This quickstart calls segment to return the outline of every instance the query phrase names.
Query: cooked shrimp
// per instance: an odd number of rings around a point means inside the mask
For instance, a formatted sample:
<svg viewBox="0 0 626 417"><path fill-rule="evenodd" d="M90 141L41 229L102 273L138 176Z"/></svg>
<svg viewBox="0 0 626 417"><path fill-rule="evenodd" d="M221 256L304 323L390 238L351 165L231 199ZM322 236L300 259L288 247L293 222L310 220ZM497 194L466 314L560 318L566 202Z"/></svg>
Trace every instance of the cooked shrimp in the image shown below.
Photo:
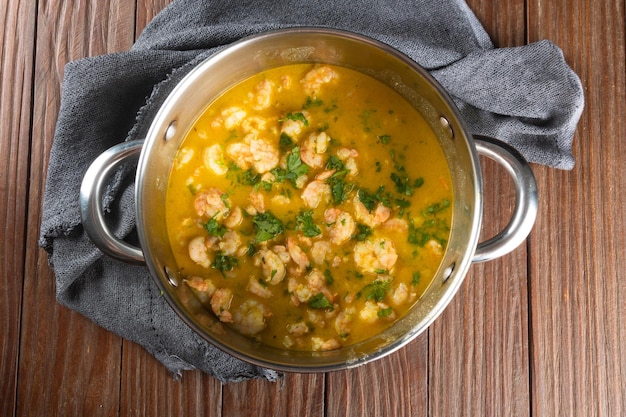
<svg viewBox="0 0 626 417"><path fill-rule="evenodd" d="M306 303L314 295L310 289L306 285L299 283L295 278L291 277L288 280L288 291L291 295L291 299L292 303L296 306L300 306L300 303Z"/></svg>
<svg viewBox="0 0 626 417"><path fill-rule="evenodd" d="M282 281L286 275L286 269L281 257L274 252L268 249L260 249L254 256L254 262L256 266L260 266L266 281L270 284L275 285Z"/></svg>
<svg viewBox="0 0 626 417"><path fill-rule="evenodd" d="M358 169L355 158L359 156L358 152L355 149L341 148L337 150L337 156L341 159L344 164L344 166L348 171L348 176L354 176L358 175Z"/></svg>
<svg viewBox="0 0 626 417"><path fill-rule="evenodd" d="M189 148L183 147L177 153L175 159L175 165L176 169L179 169L186 164L191 160L194 154L194 150Z"/></svg>
<svg viewBox="0 0 626 417"><path fill-rule="evenodd" d="M436 241L431 239L427 243L426 241L425 248L426 248L434 255L438 256L442 256L444 251L442 245Z"/></svg>
<svg viewBox="0 0 626 417"><path fill-rule="evenodd" d="M305 127L305 121L299 120L288 119L283 121L282 120L281 128L281 132L295 139L301 134ZM309 116L308 112L304 111L302 113L306 120L308 120Z"/></svg>
<svg viewBox="0 0 626 417"><path fill-rule="evenodd" d="M389 240L378 238L356 243L354 249L354 260L357 266L362 272L381 273L381 271L390 271L394 266L398 257L393 242Z"/></svg>
<svg viewBox="0 0 626 417"><path fill-rule="evenodd" d="M341 245L350 240L356 229L356 223L350 214L337 208L329 208L324 213L324 218L327 223L331 225L329 227L330 241L336 245Z"/></svg>
<svg viewBox="0 0 626 417"><path fill-rule="evenodd" d="M253 156L249 144L238 142L229 145L226 149L227 154L233 161L238 167L245 170L250 168L253 160Z"/></svg>
<svg viewBox="0 0 626 417"><path fill-rule="evenodd" d="M250 193L248 198L250 202L253 209L253 214L263 213L265 212L265 208L264 195L253 189ZM248 213L251 212L247 209Z"/></svg>
<svg viewBox="0 0 626 417"><path fill-rule="evenodd" d="M400 306L408 301L412 301L416 297L416 293L411 293L405 283L400 283L396 288L391 295L391 303L396 306Z"/></svg>
<svg viewBox="0 0 626 417"><path fill-rule="evenodd" d="M237 206L230 209L228 215L224 218L223 225L231 229L238 227L242 223L243 219L243 214L241 208Z"/></svg>
<svg viewBox="0 0 626 417"><path fill-rule="evenodd" d="M271 298L273 294L269 288L264 284L263 284L257 279L253 276L250 276L248 284L246 290L262 298Z"/></svg>
<svg viewBox="0 0 626 417"><path fill-rule="evenodd" d="M328 301L332 303L334 300L334 296L329 290L326 285L326 280L322 272L315 268L305 277L307 282L307 286L311 291L313 295L320 293L324 294Z"/></svg>
<svg viewBox="0 0 626 417"><path fill-rule="evenodd" d="M209 279L204 279L198 276L194 276L184 280L185 283L191 288L193 292L201 303L204 304L209 305L211 296L215 292L216 288L212 281Z"/></svg>
<svg viewBox="0 0 626 417"><path fill-rule="evenodd" d="M257 134L266 129L266 120L260 117L254 116L245 119L241 124L241 128L244 134L252 133Z"/></svg>
<svg viewBox="0 0 626 417"><path fill-rule="evenodd" d="M307 256L302 249L298 245L293 238L289 237L287 240L287 247L289 254L291 258L297 265L303 269L310 267L310 262Z"/></svg>
<svg viewBox="0 0 626 417"><path fill-rule="evenodd" d="M353 203L355 210L355 215L357 220L371 227L375 227L383 223L388 220L391 214L391 209L385 206L379 202L371 213L370 213L360 200L358 194L353 198Z"/></svg>
<svg viewBox="0 0 626 417"><path fill-rule="evenodd" d="M218 245L219 249L224 255L231 256L235 255L242 244L241 236L236 231L232 230L228 230L224 235Z"/></svg>
<svg viewBox="0 0 626 417"><path fill-rule="evenodd" d="M280 152L278 148L266 140L260 139L250 139L250 151L252 155L252 159L251 162L257 172L263 174L277 167L280 161Z"/></svg>
<svg viewBox="0 0 626 417"><path fill-rule="evenodd" d="M199 216L206 216L210 218L215 218L219 221L228 213L230 205L228 195L217 188L209 188L208 190L198 193L194 201L194 205L196 212Z"/></svg>
<svg viewBox="0 0 626 417"><path fill-rule="evenodd" d="M408 231L408 224L405 219L398 218L394 218L388 220L383 223L381 227L386 230L405 233Z"/></svg>
<svg viewBox="0 0 626 417"><path fill-rule="evenodd" d="M325 241L315 241L312 246L310 252L313 262L319 265L323 264L326 260L328 255L332 253L330 243Z"/></svg>
<svg viewBox="0 0 626 417"><path fill-rule="evenodd" d="M330 200L331 194L331 190L329 185L323 181L319 180L313 180L305 187L303 191L301 196L305 204L310 208L317 208L322 202L326 203Z"/></svg>
<svg viewBox="0 0 626 417"><path fill-rule="evenodd" d="M224 175L228 171L228 167L226 162L224 159L224 154L222 148L219 144L214 144L204 150L203 157L205 166L211 169L215 174L220 175Z"/></svg>
<svg viewBox="0 0 626 417"><path fill-rule="evenodd" d="M306 93L313 96L317 93L323 84L329 83L334 80L338 78L339 76L334 70L327 66L318 66L309 71L304 77L301 82Z"/></svg>
<svg viewBox="0 0 626 417"><path fill-rule="evenodd" d="M342 346L336 339L332 339L324 340L318 337L311 337L312 347L312 351L325 351L338 349Z"/></svg>
<svg viewBox="0 0 626 417"><path fill-rule="evenodd" d="M225 109L221 112L220 117L216 118L212 123L212 127L216 128L223 124L226 129L232 129L238 126L242 120L246 117L246 112L242 109L238 107L230 107Z"/></svg>
<svg viewBox="0 0 626 417"><path fill-rule="evenodd" d="M341 311L336 318L334 323L335 329L338 335L343 338L349 336L351 329L351 325L354 320L355 312L355 308L349 307Z"/></svg>
<svg viewBox="0 0 626 417"><path fill-rule="evenodd" d="M308 333L310 330L309 328L305 322L297 322L299 323L288 324L287 327L287 332L291 335L297 337L303 336L303 335Z"/></svg>
<svg viewBox="0 0 626 417"><path fill-rule="evenodd" d="M229 310L233 298L233 294L231 290L227 288L220 288L215 291L212 296L210 304L213 311L220 321L225 322L233 322L232 315Z"/></svg>
<svg viewBox="0 0 626 417"><path fill-rule="evenodd" d="M195 263L205 268L209 268L212 262L209 256L209 251L206 242L205 238L200 236L195 238L191 240L188 246L188 250L189 256Z"/></svg>
<svg viewBox="0 0 626 417"><path fill-rule="evenodd" d="M303 162L313 168L321 168L324 164L324 155L328 148L331 138L324 132L317 133L311 133L308 138L306 138L302 144L300 155Z"/></svg>
<svg viewBox="0 0 626 417"><path fill-rule="evenodd" d="M378 313L380 310L379 306L375 302L368 300L365 304L364 308L359 312L359 318L367 323L376 323L379 319Z"/></svg>
<svg viewBox="0 0 626 417"><path fill-rule="evenodd" d="M268 107L272 104L272 95L274 83L267 79L260 81L255 88L254 93L250 93L249 96L253 104L253 108L256 110L262 110Z"/></svg>
<svg viewBox="0 0 626 417"><path fill-rule="evenodd" d="M283 206L288 205L291 201L287 196L283 195L274 195L271 200L272 203L276 205Z"/></svg>
<svg viewBox="0 0 626 417"><path fill-rule="evenodd" d="M272 251L278 255L283 263L286 264L291 260L291 258L286 247L282 245L276 245L271 248Z"/></svg>
<svg viewBox="0 0 626 417"><path fill-rule="evenodd" d="M244 335L252 336L263 330L266 326L265 319L271 316L271 311L263 304L255 300L246 300L234 311L233 316L234 327Z"/></svg>

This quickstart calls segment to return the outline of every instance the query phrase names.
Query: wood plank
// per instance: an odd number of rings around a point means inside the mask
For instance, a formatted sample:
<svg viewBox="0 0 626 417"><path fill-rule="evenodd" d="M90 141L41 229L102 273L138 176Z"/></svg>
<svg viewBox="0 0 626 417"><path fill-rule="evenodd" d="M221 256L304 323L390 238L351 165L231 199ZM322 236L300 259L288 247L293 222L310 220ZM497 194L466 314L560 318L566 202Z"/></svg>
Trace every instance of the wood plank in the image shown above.
<svg viewBox="0 0 626 417"><path fill-rule="evenodd" d="M528 362L527 279L527 249L523 246L502 258L472 266L458 294L438 320L431 326L429 347L430 355L429 403L431 415L491 415L528 416L530 406ZM518 46L524 44L525 36L524 1L500 2L475 0L467 2L491 37L496 47ZM514 191L513 184L504 170L488 159L481 158L484 188L484 214L481 240L491 237L501 230L510 217L514 203Z"/></svg>
<svg viewBox="0 0 626 417"><path fill-rule="evenodd" d="M180 381L175 380L170 372L144 349L140 346L129 342L124 343L121 381L120 410L120 416L156 416L160 415L201 416L222 416L222 404L221 385L219 381L199 371L185 371Z"/></svg>
<svg viewBox="0 0 626 417"><path fill-rule="evenodd" d="M586 96L586 105L574 141L575 168L570 173L543 169L538 171L539 190L548 197L541 201L539 227L542 233L534 235L532 241L531 323L533 331L532 349L533 415L580 415L593 416L626 414L626 327L623 322L626 315L626 282L623 278L626 262L623 255L626 244L626 211L624 207L626 190L625 141L626 93L624 23L624 2L620 0L592 3L572 0L561 2L529 2L529 40L550 39L563 49L566 59L581 78Z"/></svg>
<svg viewBox="0 0 626 417"><path fill-rule="evenodd" d="M80 315L56 304L54 278L47 264L46 256L38 247L38 230L41 214L41 197L43 193L47 160L51 145L59 106L60 88L65 63L71 60L115 50L130 44L132 37L134 6L122 1L112 1L97 5L90 2L53 0L38 2L34 90L30 177L24 292L18 387L18 415L48 415L53 411L62 415L115 415L119 410L120 339L97 326Z"/></svg>
<svg viewBox="0 0 626 417"><path fill-rule="evenodd" d="M36 10L35 3L28 1L15 1L0 3L0 19L4 24L0 34L0 127L0 166L4 167L0 180L0 231L4 244L0 248L0 314L0 414L5 416L14 415L16 409L17 377L22 291L24 279L24 250L26 238L25 233L27 206L27 195L24 191L28 184L29 140L32 102L31 98Z"/></svg>
<svg viewBox="0 0 626 417"><path fill-rule="evenodd" d="M494 415L523 416L528 415L530 406L528 364L527 281L526 247L522 246L502 258L472 266L459 292L439 319L434 322L430 331L430 378L429 382L431 414L437 416L442 415ZM514 195L512 182L500 167L481 157L484 177L485 201L482 240L496 234L509 218L513 207Z"/></svg>
<svg viewBox="0 0 626 417"><path fill-rule="evenodd" d="M301 374L289 373L277 382L269 382L265 380L253 380L236 383L226 384L223 388L223 416L229 416L299 416L308 417L324 415L324 385L325 377L323 373L311 374ZM329 413L326 415L342 415Z"/></svg>
<svg viewBox="0 0 626 417"><path fill-rule="evenodd" d="M327 374L328 383L326 412L326 416L408 416L415 417L428 416L428 335L424 333L400 350L380 360L354 369Z"/></svg>

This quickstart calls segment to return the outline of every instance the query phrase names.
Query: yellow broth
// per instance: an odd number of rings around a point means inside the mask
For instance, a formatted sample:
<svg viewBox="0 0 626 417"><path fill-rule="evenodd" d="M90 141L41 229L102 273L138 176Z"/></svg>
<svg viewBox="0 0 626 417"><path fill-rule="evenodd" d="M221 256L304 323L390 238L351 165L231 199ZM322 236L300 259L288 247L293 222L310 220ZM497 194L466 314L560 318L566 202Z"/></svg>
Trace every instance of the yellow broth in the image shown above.
<svg viewBox="0 0 626 417"><path fill-rule="evenodd" d="M378 80L347 68L325 65L297 64L268 70L237 84L211 103L188 133L174 161L167 190L166 219L170 241L180 273L209 314L238 331L267 345L296 350L328 350L350 345L380 332L404 315L427 288L440 265L449 235L453 198L449 170L437 138L422 116L400 95Z"/></svg>

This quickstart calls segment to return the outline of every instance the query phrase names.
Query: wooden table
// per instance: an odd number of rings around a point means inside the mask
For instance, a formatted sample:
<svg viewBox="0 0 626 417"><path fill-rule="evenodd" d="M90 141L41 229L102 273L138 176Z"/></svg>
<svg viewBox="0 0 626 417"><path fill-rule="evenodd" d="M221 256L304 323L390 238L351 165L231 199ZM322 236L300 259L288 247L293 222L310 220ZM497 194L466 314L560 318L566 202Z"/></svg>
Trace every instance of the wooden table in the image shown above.
<svg viewBox="0 0 626 417"><path fill-rule="evenodd" d="M57 116L64 65L74 59L128 49L149 20L170 2L166 0L39 0L5 0L0 3L1 30L0 161L0 230L2 235L0 293L0 416L70 415L75 416L121 415L300 416L626 416L626 167L626 85L624 0L506 0L472 0L468 2L498 47L516 46L547 38L562 47L567 61L581 77L586 96L586 107L575 135L574 150L577 166L569 172L534 165L541 199L536 227L524 246L499 260L473 266L458 295L428 331L400 351L380 361L353 370L323 374L288 374L278 383L257 380L227 385L199 372L186 372L180 382L140 347L98 327L86 319L56 303L54 276L37 244L46 167ZM483 236L494 235L506 221L514 195L511 183L496 165L485 161L486 210Z"/></svg>

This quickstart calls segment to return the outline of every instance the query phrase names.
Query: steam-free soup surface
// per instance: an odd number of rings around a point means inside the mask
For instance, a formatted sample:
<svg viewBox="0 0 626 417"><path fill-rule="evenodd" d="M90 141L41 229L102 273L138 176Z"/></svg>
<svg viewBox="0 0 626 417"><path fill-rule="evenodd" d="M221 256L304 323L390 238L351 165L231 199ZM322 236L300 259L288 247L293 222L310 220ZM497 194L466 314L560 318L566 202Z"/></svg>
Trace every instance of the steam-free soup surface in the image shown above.
<svg viewBox="0 0 626 417"><path fill-rule="evenodd" d="M453 199L447 162L434 134L421 115L401 96L375 79L347 68L325 65L291 65L263 72L238 84L213 102L190 130L174 161L167 193L167 223L171 245L185 283L219 324L209 330L218 332L224 324L267 345L296 350L329 350L349 345L380 332L406 313L429 285L443 257L449 233Z"/></svg>

